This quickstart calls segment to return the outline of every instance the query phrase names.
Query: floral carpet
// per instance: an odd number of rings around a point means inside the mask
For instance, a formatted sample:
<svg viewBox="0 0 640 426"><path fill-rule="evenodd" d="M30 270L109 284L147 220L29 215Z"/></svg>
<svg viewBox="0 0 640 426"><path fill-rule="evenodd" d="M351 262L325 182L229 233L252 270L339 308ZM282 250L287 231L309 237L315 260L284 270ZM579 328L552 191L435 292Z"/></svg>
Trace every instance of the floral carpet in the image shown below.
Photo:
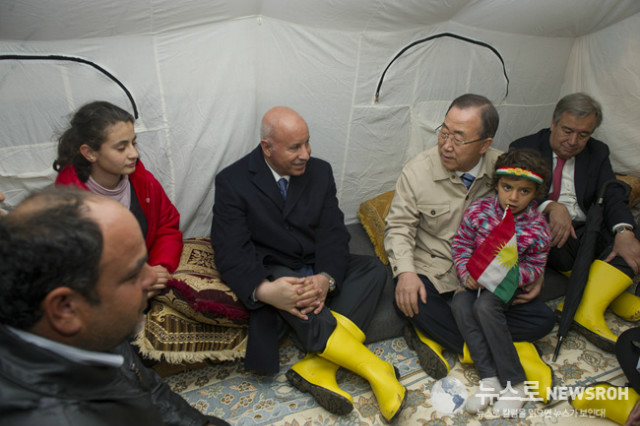
<svg viewBox="0 0 640 426"><path fill-rule="evenodd" d="M172 389L180 394L192 405L202 412L220 417L235 425L376 425L385 423L379 412L376 400L367 382L355 374L341 369L338 374L338 385L354 397L354 410L346 416L336 416L321 408L309 394L302 393L288 383L284 375L288 368L304 356L291 342L285 341L280 350L281 371L275 376L261 376L250 373L243 368L242 361L225 362L164 377ZM370 350L399 369L402 383L408 390L404 409L396 423L400 425L419 425L428 424L451 425L484 424L523 424L527 425L560 424L614 424L601 417L600 412L582 413L575 412L562 395L548 403L528 401L520 413L523 417L505 420L493 417L489 412L470 415L460 408L467 394L471 396L477 389L479 378L473 365L461 364L454 355L445 352L445 356L453 367L446 381L437 382L423 372L413 351L408 348L404 339L400 337L368 345ZM570 389L600 381L609 381L617 385L624 385L625 380L614 354L605 353L586 340L583 336L572 330L564 342L557 361L551 362L556 341L556 328L552 333L535 343L544 361L551 365L555 374L554 384L557 388ZM614 333L618 334L634 325L619 319L607 310L607 322ZM451 398L442 399L444 383L459 383L459 388Z"/></svg>

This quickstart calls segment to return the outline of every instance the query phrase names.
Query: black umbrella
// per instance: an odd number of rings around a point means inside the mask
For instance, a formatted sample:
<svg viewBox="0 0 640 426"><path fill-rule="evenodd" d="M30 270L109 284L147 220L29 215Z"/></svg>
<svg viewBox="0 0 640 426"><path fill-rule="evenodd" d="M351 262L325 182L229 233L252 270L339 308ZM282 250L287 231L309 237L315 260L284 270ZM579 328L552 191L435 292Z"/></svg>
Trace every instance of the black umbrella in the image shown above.
<svg viewBox="0 0 640 426"><path fill-rule="evenodd" d="M625 183L616 179L611 179L603 184L596 202L588 210L584 231L580 243L574 262L571 275L569 279L561 317L559 321L558 338L552 361L556 361L562 343L573 323L573 319L583 295L588 278L590 267L595 255L595 249L602 222L604 195L607 187L611 184L619 184L624 187L628 197L630 187Z"/></svg>

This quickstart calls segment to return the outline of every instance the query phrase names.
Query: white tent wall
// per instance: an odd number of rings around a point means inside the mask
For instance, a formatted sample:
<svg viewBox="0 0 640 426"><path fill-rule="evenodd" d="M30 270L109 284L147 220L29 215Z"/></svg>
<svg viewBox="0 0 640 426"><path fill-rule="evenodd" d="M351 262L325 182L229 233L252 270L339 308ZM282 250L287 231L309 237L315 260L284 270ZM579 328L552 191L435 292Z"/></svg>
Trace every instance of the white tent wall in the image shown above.
<svg viewBox="0 0 640 426"><path fill-rule="evenodd" d="M260 121L258 79L257 70L259 66L258 47L260 36L256 17L213 25L182 30L178 33L159 36L159 65L168 130L172 144L172 154L162 166L171 164L174 169L175 190L169 194L181 214L181 227L186 236L209 236L215 174L225 166L240 158L257 144L257 125ZM164 184L162 178L152 169L160 181ZM153 154L148 152L143 159Z"/></svg>
<svg viewBox="0 0 640 426"><path fill-rule="evenodd" d="M132 93L140 114L136 124L140 153L145 164L154 174L181 213L181 227L186 235L207 235L210 226L214 176L221 168L243 155L257 143L256 80L258 27L254 17L160 34L44 42L0 42L0 54L52 54L78 57L94 61L118 78ZM73 111L88 101L104 98L134 112L124 92L112 81L89 66L61 61L1 61L0 66L0 118L12 125L0 127L0 186L7 197L9 205L14 205L30 191L51 184L56 177L51 163L56 157L56 137L64 130Z"/></svg>
<svg viewBox="0 0 640 426"><path fill-rule="evenodd" d="M562 88L561 94L583 91L589 93L602 103L604 120L601 126L596 132L596 136L607 142L611 150L612 162L615 172L640 176L640 13L637 13L615 25L577 39L574 43Z"/></svg>
<svg viewBox="0 0 640 426"><path fill-rule="evenodd" d="M55 138L67 126L70 113L84 103L97 97L117 103L132 112L131 106L124 92L109 78L87 65L64 61L0 61L0 116L4 125L0 129L0 153L2 157L0 172L2 187L11 203L26 195L24 189L33 189L51 183L56 176L51 165L56 156ZM167 140L165 133L158 130L154 122L160 114L162 103L155 70L154 39L147 36L135 36L41 42L0 42L2 54L12 54L65 55L93 60L117 76L124 75L121 79L126 86L131 86L135 80L135 94L145 94L139 102L145 104L145 118L139 124L150 123L146 126L153 130L153 142L155 157L160 158L165 155ZM125 55L125 51L135 51L136 55ZM143 151L151 144L141 144ZM171 188L172 182L165 182ZM144 132L139 137L144 140Z"/></svg>
<svg viewBox="0 0 640 426"><path fill-rule="evenodd" d="M394 187L395 181L403 164L419 152L436 144L434 130L441 122L452 99L465 92L473 92L485 95L497 105L501 116L501 124L494 143L497 148L505 149L513 138L506 138L503 134L525 135L517 130L533 117L516 113L522 106L555 103L562 81L573 39L535 37L511 34L506 39L504 34L448 22L424 30L398 34L392 37L387 34L367 35L361 54L360 74L354 111L357 126L352 127L350 140L349 165L361 164L346 170L341 204L347 212L356 211L360 202ZM425 42L406 52L389 69L382 86L379 103L373 105L373 95L382 70L403 46L431 35L447 32L487 43L498 49L505 61L510 80L508 102L502 102L506 92L506 82L499 58L486 48L448 37ZM551 50L556 51L543 66L536 64L535 58ZM528 56L522 57L522 46L527 48ZM541 119L549 111L539 111Z"/></svg>
<svg viewBox="0 0 640 426"><path fill-rule="evenodd" d="M579 90L593 94L604 105L605 121L596 134L611 145L615 170L640 175L638 143L640 101L639 3L627 1L576 1L571 11L553 1L535 1L540 10L507 0L395 2L313 1L266 0L250 2L214 1L172 2L110 2L106 4L56 0L69 11L38 10L39 2L24 1L0 5L0 54L51 54L75 56L93 61L114 74L131 92L141 114L136 126L142 159L162 184L181 213L181 226L186 236L208 236L216 173L257 146L261 115L273 105L289 105L299 111L309 122L313 155L330 161L334 169L340 202L348 222L354 222L359 203L393 187L405 160L435 144L434 128L439 125L452 98L469 91L484 94L497 105L502 120L494 145L503 150L516 138L549 125L553 105L564 94ZM83 103L100 97L132 110L124 92L108 78L88 66L57 61L0 61L0 188L8 197L8 205L14 205L30 191L50 184L56 176L51 166L55 156L55 137L66 126L69 115ZM374 103L374 94L382 71L404 45L445 31L490 44L502 54L510 81L508 97L504 100L506 83L499 60L489 49L448 37L427 41L405 52L389 69L382 84L379 103ZM63 26L62 22L85 22L89 24Z"/></svg>

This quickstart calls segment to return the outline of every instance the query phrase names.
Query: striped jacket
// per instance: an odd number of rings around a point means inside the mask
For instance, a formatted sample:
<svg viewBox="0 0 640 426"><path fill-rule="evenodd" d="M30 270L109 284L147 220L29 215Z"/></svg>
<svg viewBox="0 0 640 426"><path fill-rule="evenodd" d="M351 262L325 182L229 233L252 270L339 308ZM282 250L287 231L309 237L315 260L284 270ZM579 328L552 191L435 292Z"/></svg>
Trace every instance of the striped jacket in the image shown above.
<svg viewBox="0 0 640 426"><path fill-rule="evenodd" d="M504 212L498 201L497 196L491 196L473 202L466 210L459 228L454 237L452 244L452 255L460 283L465 283L469 275L466 265L475 250L496 226L501 222ZM522 212L514 216L518 249L518 258L520 273L519 287L533 281L543 274L550 247L550 233L546 219L536 208L536 202L532 201L530 205Z"/></svg>

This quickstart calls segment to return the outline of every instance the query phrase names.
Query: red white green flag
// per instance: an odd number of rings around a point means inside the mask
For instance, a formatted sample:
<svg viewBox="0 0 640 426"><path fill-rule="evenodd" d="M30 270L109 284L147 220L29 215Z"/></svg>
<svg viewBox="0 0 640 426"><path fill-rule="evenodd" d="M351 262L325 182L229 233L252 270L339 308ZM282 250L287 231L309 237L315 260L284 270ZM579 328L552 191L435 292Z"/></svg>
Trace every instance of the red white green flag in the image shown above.
<svg viewBox="0 0 640 426"><path fill-rule="evenodd" d="M486 289L492 292L506 303L510 302L519 284L518 252L514 218L511 209L507 207L501 222L494 228L473 254L467 264L467 268L473 278Z"/></svg>

